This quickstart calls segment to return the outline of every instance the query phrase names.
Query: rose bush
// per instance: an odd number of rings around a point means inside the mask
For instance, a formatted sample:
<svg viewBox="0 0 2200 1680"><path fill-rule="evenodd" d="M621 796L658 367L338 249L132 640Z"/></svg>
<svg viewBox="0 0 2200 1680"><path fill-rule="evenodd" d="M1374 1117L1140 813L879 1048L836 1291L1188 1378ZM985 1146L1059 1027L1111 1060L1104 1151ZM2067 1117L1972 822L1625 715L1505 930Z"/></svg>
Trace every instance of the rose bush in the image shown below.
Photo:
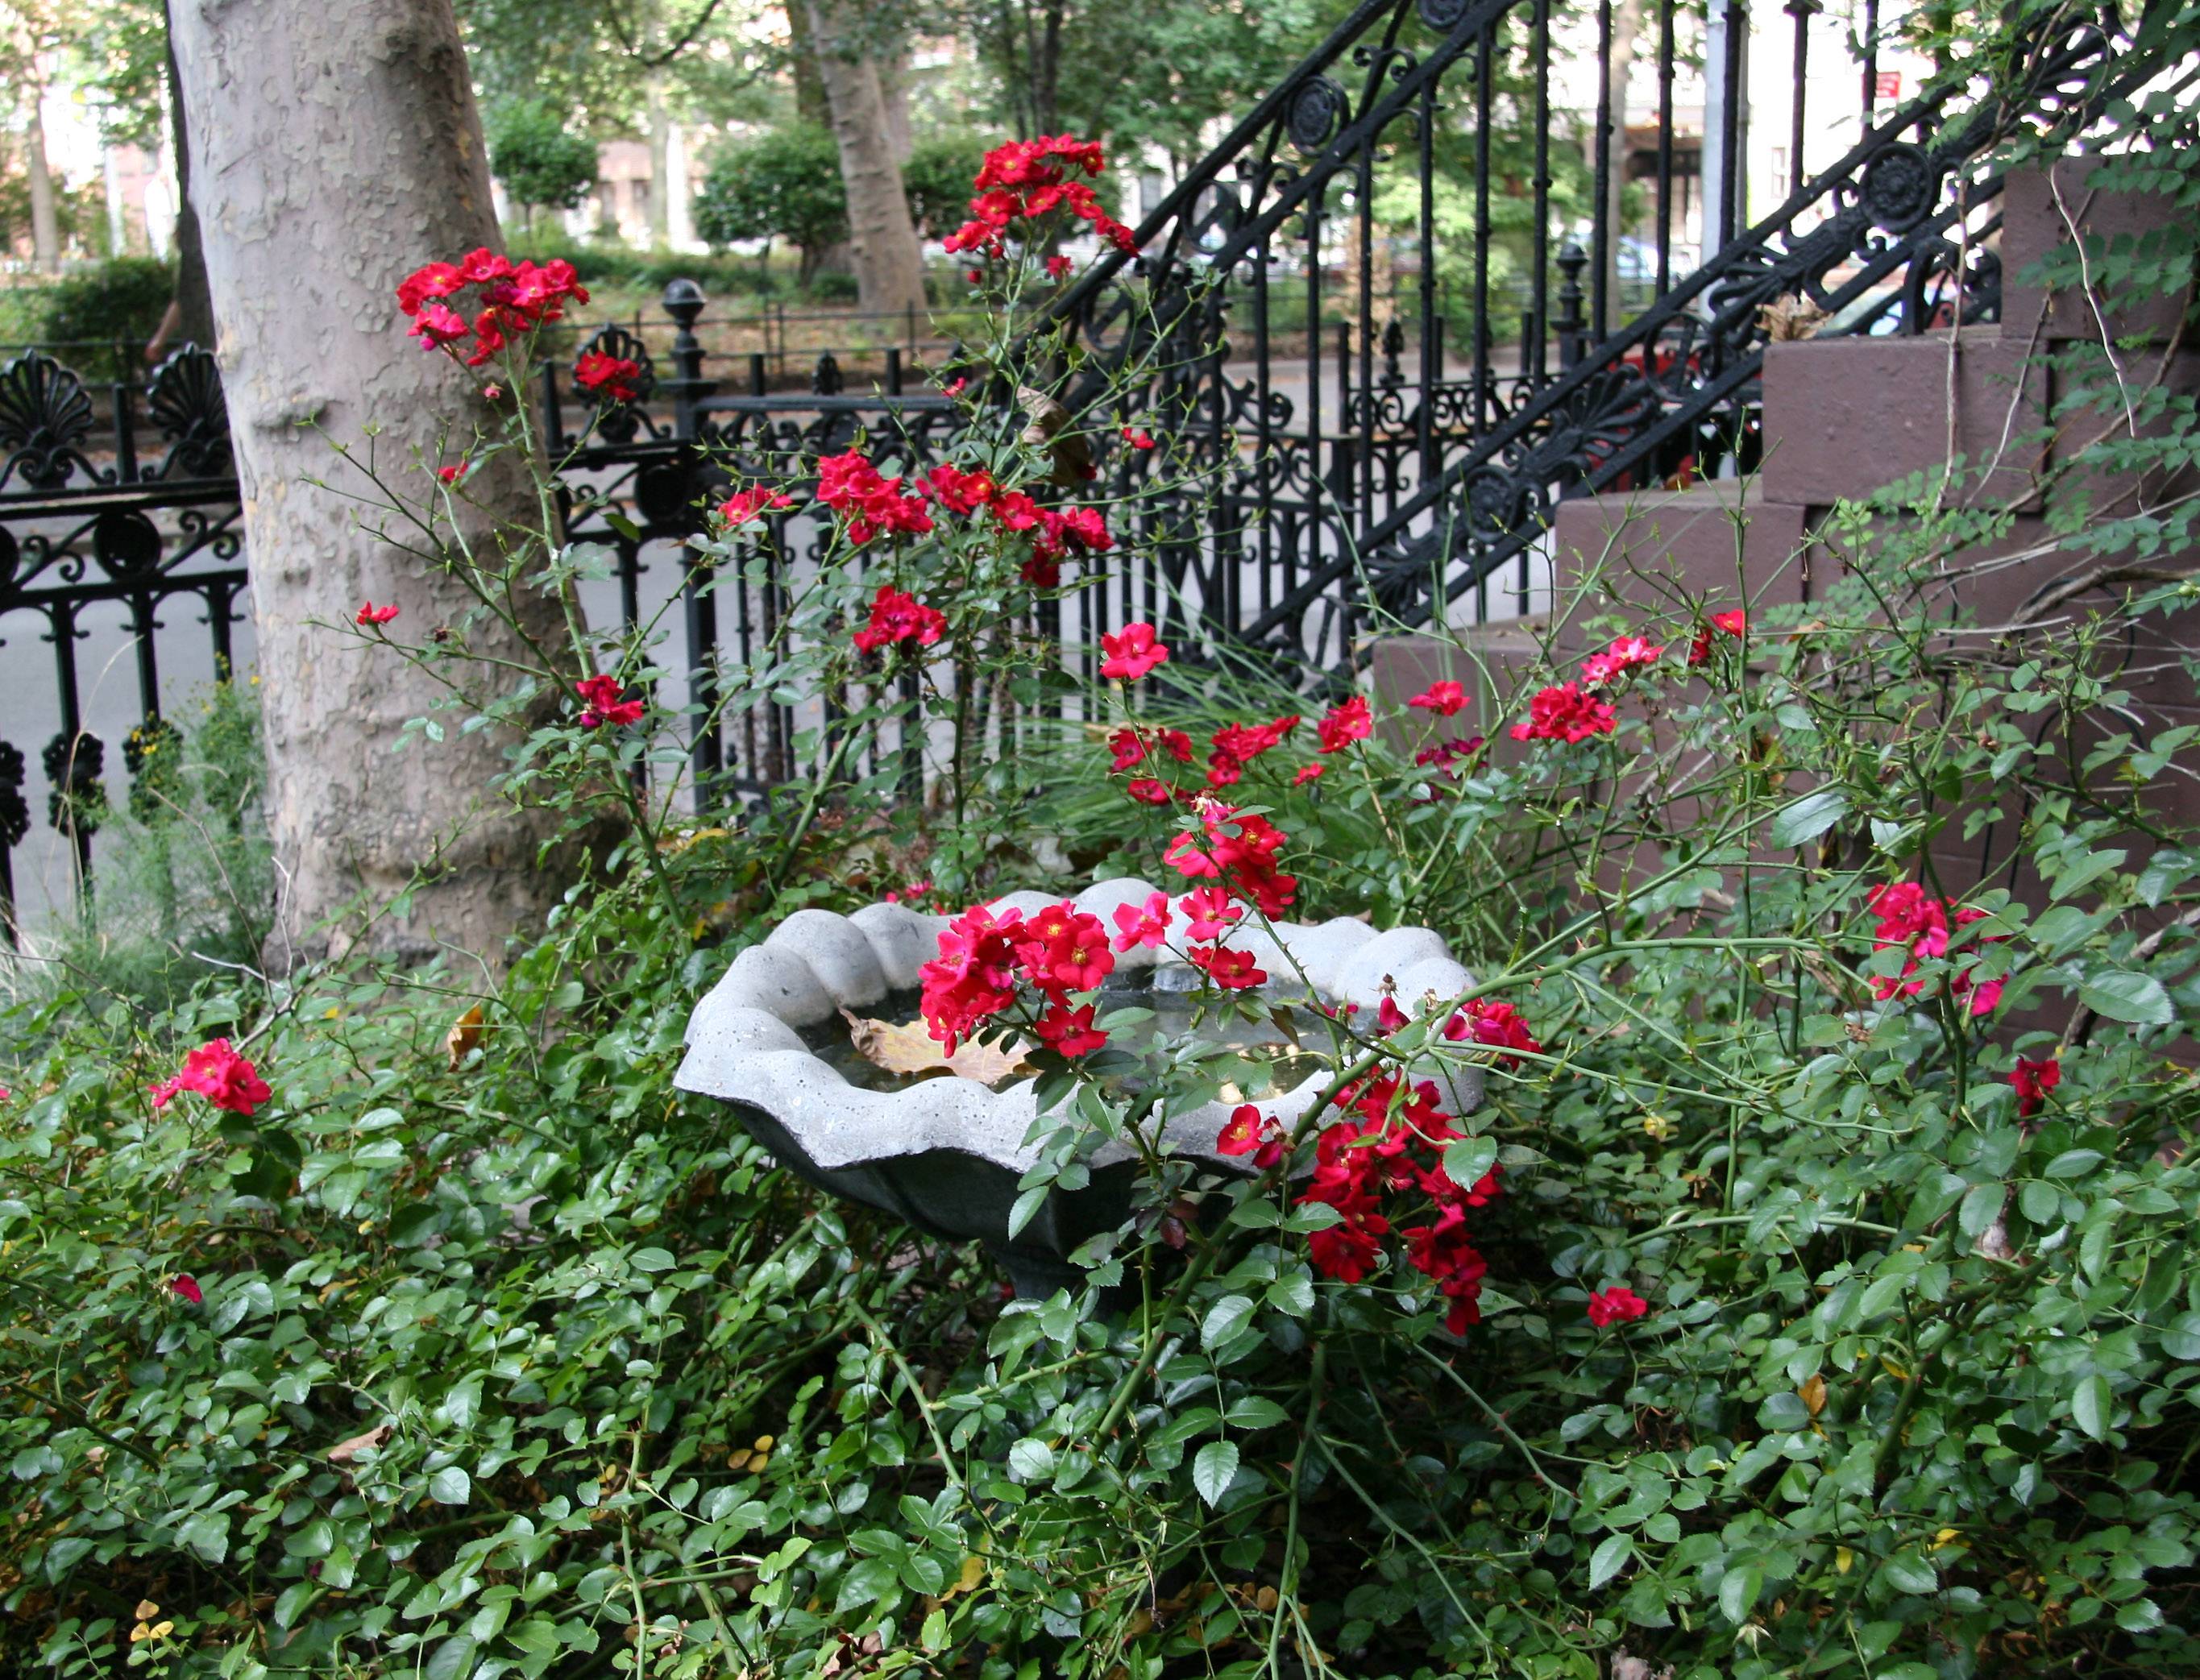
<svg viewBox="0 0 2200 1680"><path fill-rule="evenodd" d="M2193 1669L2193 1382L2200 1365L2191 1078L2169 1055L2199 1000L2200 850L2149 791L2191 731L2103 735L2098 717L2139 714L2116 676L2121 625L1995 646L1928 615L1917 594L1943 530L1903 526L1809 612L1675 608L1664 623L1550 623L1548 658L1507 671L1453 642L1454 671L1411 698L1307 694L1155 621L1110 623L1085 684L1052 645L1050 610L1138 520L1064 451L1145 447L1106 422L1033 429L995 401L1039 375L1049 348L1003 335L973 350L955 459L925 468L882 438L730 495L699 549L735 577L811 503L829 539L770 647L709 703L731 710L789 685L845 699L806 741L810 780L741 812L679 804L680 720L657 701L656 626L545 649L532 694L488 705L469 680L465 623L416 628L331 602L331 626L442 674L452 703L411 731L413 750L491 717L521 727L502 797L549 804L601 846L593 876L506 974L341 964L273 985L235 970L157 1014L58 998L13 1024L0 1143L0 1460L9 1467L1 1648L19 1671L495 1675L1440 1676L2136 1674ZM1039 1036L1045 1144L1019 1213L1085 1180L1100 1141L1126 1141L1143 1162L1136 1213L1085 1248L1086 1291L1007 1300L983 1260L818 1198L671 1078L688 1012L737 950L795 907L883 897L888 886L951 907L925 1009L942 1037L1026 1025ZM1236 935L1268 922L1355 913L1437 927L1478 977L1463 994L1333 1010L1302 1042L1324 1085L1302 1125L1233 1101L1220 1174L1153 1144L1159 1115L1222 1097L1244 1071L1224 1028L1269 1023L1278 1000ZM407 283L418 336L520 390L528 334L570 278L468 258ZM1043 215L1096 217L1070 187L1100 154L1054 140L997 156L971 246L1004 298L1052 284ZM1202 971L1193 1025L1173 1037L1119 1033L1091 995L1132 945L1169 946ZM497 556L423 553L478 583L479 610L591 574L549 512ZM1115 919L996 914L992 898L1137 871L1173 889ZM520 402L456 455L537 448ZM1976 887L1939 878L1962 836L1987 848ZM1488 1095L1464 1113L1436 1076L1473 1068ZM905 743L936 799L894 797Z"/></svg>

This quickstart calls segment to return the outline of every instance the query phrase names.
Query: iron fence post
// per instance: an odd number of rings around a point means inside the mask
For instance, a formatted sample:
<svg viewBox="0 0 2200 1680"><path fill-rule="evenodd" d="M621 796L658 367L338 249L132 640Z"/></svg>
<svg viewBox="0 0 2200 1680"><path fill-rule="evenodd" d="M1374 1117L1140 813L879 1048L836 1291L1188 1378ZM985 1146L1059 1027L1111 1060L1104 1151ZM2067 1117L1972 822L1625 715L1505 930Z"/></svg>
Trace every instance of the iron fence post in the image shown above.
<svg viewBox="0 0 2200 1680"><path fill-rule="evenodd" d="M675 436L682 442L692 442L697 435L696 404L703 395L702 346L693 328L706 305L705 295L696 281L676 278L667 284L662 298L663 307L674 321L676 328L670 351L674 376L669 383L673 398Z"/></svg>
<svg viewBox="0 0 2200 1680"><path fill-rule="evenodd" d="M1563 276L1558 298L1559 313L1552 324L1558 340L1559 369L1562 373L1571 370L1581 360L1587 323L1583 314L1583 292L1580 278L1589 258L1577 242L1569 238L1554 260Z"/></svg>

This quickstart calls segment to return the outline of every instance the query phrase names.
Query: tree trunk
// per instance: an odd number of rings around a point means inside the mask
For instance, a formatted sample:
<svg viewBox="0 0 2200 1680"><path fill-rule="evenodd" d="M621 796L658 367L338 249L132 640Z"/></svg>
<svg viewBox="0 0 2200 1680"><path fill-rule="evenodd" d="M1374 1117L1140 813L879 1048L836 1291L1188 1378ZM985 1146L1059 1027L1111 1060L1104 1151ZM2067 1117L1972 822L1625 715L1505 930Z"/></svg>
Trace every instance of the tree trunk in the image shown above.
<svg viewBox="0 0 2200 1680"><path fill-rule="evenodd" d="M31 83L26 91L28 114L25 140L34 259L38 268L50 270L59 267L61 240L54 184L47 155L42 112L44 85L37 73L35 53L28 60Z"/></svg>
<svg viewBox="0 0 2200 1680"><path fill-rule="evenodd" d="M176 341L213 349L218 347L199 221L192 198L188 131L184 93L173 47L167 55L172 135L178 190L178 202L174 236L176 267L175 297L178 315L173 336Z"/></svg>
<svg viewBox="0 0 2200 1680"><path fill-rule="evenodd" d="M648 230L652 246L662 249L670 243L672 186L670 177L670 115L666 88L667 73L661 66L649 69L645 76L646 116L652 173L648 197Z"/></svg>
<svg viewBox="0 0 2200 1680"><path fill-rule="evenodd" d="M920 250L889 133L877 68L843 18L835 0L805 0L821 75L825 85L846 199L860 307L867 310L898 313L927 307Z"/></svg>
<svg viewBox="0 0 2200 1680"><path fill-rule="evenodd" d="M816 41L808 6L799 2L786 6L797 114L800 120L822 127L830 126L831 113L819 64Z"/></svg>
<svg viewBox="0 0 2200 1680"><path fill-rule="evenodd" d="M909 50L904 44L890 57L876 61L884 107L886 129L897 164L906 166L913 154L914 143L909 82Z"/></svg>
<svg viewBox="0 0 2200 1680"><path fill-rule="evenodd" d="M485 148L450 0L323 0L310 8L176 0L173 25L239 475L266 715L272 832L285 887L271 963L360 944L409 957L447 944L494 961L510 935L536 931L566 878L536 856L552 826L544 813L514 814L491 789L510 743L452 725L439 745L390 750L406 719L428 713L438 688L394 659L323 625L348 618L360 600L395 601L415 637L460 619L473 601L458 581L360 529L358 509L336 492L368 488L331 454L330 439L357 445L375 428L374 456L409 498L425 499L415 451L431 464L489 417L474 377L406 337L393 296L397 281L417 263L498 243ZM533 512L524 463L505 454L467 480L466 537L494 553L494 528ZM527 659L521 636L494 619L468 627L469 647L491 658ZM556 646L561 618L557 603L523 588L515 608L530 634ZM404 912L359 920L359 907L377 912L418 878ZM475 663L468 679L488 682L490 667Z"/></svg>

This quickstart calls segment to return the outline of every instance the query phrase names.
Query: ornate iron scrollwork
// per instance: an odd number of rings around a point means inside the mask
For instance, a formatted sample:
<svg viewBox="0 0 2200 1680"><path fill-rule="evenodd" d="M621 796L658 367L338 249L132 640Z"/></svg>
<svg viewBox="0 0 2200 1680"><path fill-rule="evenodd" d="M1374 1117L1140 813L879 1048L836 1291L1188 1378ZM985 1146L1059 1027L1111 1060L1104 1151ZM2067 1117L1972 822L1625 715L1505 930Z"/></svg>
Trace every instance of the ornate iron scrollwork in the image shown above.
<svg viewBox="0 0 2200 1680"><path fill-rule="evenodd" d="M1349 115L1351 98L1343 85L1325 73L1308 77L1292 96L1286 117L1286 128L1293 145L1304 154L1319 153L1333 140Z"/></svg>
<svg viewBox="0 0 2200 1680"><path fill-rule="evenodd" d="M96 477L80 447L95 423L93 405L80 378L49 354L27 351L0 367L0 448L6 450L5 465L0 467L0 487L15 477L36 489L60 489L78 470Z"/></svg>
<svg viewBox="0 0 2200 1680"><path fill-rule="evenodd" d="M1912 230L1931 213L1939 202L1943 169L1922 147L1910 143L1892 143L1866 161L1858 181L1858 196L1863 210L1874 225L1891 233L1900 234Z"/></svg>
<svg viewBox="0 0 2200 1680"><path fill-rule="evenodd" d="M102 571L119 582L143 582L158 576L164 544L159 529L147 514L133 509L108 509L100 513L93 523L91 535L94 555Z"/></svg>
<svg viewBox="0 0 2200 1680"><path fill-rule="evenodd" d="M215 359L210 351L187 342L168 355L150 375L147 389L147 412L170 444L166 458L149 477L163 479L225 477L235 471L225 397Z"/></svg>

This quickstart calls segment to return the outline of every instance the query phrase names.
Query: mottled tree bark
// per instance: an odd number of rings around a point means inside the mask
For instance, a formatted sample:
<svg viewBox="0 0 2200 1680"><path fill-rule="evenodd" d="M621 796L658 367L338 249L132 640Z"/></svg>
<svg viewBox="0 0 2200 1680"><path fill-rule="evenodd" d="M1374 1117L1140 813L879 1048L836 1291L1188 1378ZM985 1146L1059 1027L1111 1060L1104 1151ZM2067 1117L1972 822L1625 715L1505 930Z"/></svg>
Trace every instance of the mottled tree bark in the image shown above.
<svg viewBox="0 0 2200 1680"><path fill-rule="evenodd" d="M489 730L460 733L454 716L442 743L390 751L406 719L429 712L439 689L392 657L326 625L348 619L360 600L396 601L414 635L458 619L473 600L457 579L362 530L357 506L336 492L368 488L332 451L332 440L364 449L419 500L448 432L462 439L487 418L476 378L407 338L392 294L400 278L419 262L498 242L485 150L450 0L319 0L312 7L176 0L173 36L188 114L190 160L238 467L265 703L272 825L285 895L271 962L359 943L408 957L448 944L494 959L510 936L537 928L564 882L537 862L547 819L515 814L491 789L506 746ZM524 465L505 454L468 478L467 537L492 554L500 519L533 512ZM512 596L527 633L554 646L560 617L555 602L518 590ZM471 645L493 657L525 658L521 635L492 621L469 629ZM362 916L382 910L419 872L422 883L403 915Z"/></svg>
<svg viewBox="0 0 2200 1680"><path fill-rule="evenodd" d="M861 307L884 312L927 308L920 250L888 126L877 67L836 0L805 0L820 73L828 98L848 206L851 239Z"/></svg>

